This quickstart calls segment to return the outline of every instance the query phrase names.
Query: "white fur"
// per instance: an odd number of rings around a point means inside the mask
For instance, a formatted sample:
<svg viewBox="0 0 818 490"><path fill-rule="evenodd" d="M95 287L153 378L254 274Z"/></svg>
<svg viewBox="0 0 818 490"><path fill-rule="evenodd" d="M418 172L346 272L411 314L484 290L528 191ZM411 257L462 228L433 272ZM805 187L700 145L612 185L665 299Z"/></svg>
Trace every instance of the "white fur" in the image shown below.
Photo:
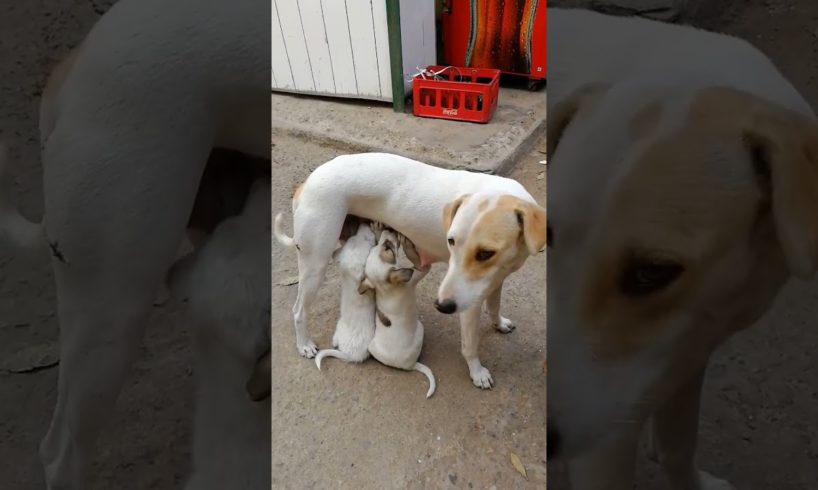
<svg viewBox="0 0 818 490"><path fill-rule="evenodd" d="M298 247L299 285L298 295L293 309L297 350L300 354L310 359L318 351L308 333L307 324L311 306L314 302L336 242L326 237L339 237L347 214L385 223L404 235L416 245L425 263L446 262L449 256L442 214L445 205L466 193L487 192L511 195L528 202L535 202L532 196L516 181L498 176L442 169L396 155L376 153L340 156L318 167L307 179L298 198L293 202L294 242ZM473 383L480 388L490 388L493 381L487 369L482 366L478 356L480 304L484 298L472 296L473 303L460 305L462 353L467 363Z"/></svg>
<svg viewBox="0 0 818 490"><path fill-rule="evenodd" d="M270 398L253 402L245 387L255 373L256 365L270 349L270 225L269 218L270 182L261 181L254 186L243 213L220 224L201 250L184 265L190 269L172 286L187 297L194 350L194 371L196 386L192 473L186 486L187 490L260 490L270 488ZM269 385L269 364L267 370L264 381Z"/></svg>
<svg viewBox="0 0 818 490"><path fill-rule="evenodd" d="M376 319L375 334L369 345L370 354L380 362L391 367L406 370L414 370L422 373L427 377L430 385L425 398L431 397L435 391L436 385L432 371L426 366L417 362L423 346L424 327L419 318L416 302L415 290L419 281L426 275L427 271L412 269L412 263L406 258L402 245L395 251L397 264L390 264L383 261L379 255L386 240L391 240L393 244L398 244L398 237L393 231L386 230L381 233L378 245L371 250L367 259L365 271L367 284L375 289L375 298L378 310L391 322L389 326L384 325L380 318ZM389 269L400 268L414 271L408 282L397 284L391 284L386 280Z"/></svg>
<svg viewBox="0 0 818 490"><path fill-rule="evenodd" d="M0 216L3 230L13 230L20 244L41 233L61 255L53 259L61 333L58 397L50 427L40 449L48 489L88 489L94 442L104 422L110 418L118 394L136 356L157 287L162 283L180 245L210 149L218 146L265 158L269 157L269 45L264 42L269 32L269 4L248 0L175 0L121 0L99 19L64 70L65 79L50 85L41 106L45 209L42 233L26 225L5 205Z"/></svg>
<svg viewBox="0 0 818 490"><path fill-rule="evenodd" d="M334 349L327 349L319 351L315 358L316 364L320 370L323 357L335 357L348 362L361 362L369 358L368 346L375 332L375 299L372 291L366 291L361 294L357 292L364 277L364 268L371 249L376 243L375 235L368 223L361 223L356 234L349 238L336 255L342 275L340 314L332 342Z"/></svg>
<svg viewBox="0 0 818 490"><path fill-rule="evenodd" d="M617 362L600 361L584 338L591 327L577 299L590 286L585 282L607 236L603 234L612 199L639 147L633 147L627 121L651 96L667 102L659 133L680 123L690 93L701 87L720 85L744 90L800 113L812 115L808 105L762 53L739 39L637 18L617 18L589 12L551 8L549 20L549 102L555 104L586 85L600 82L614 84L609 93L568 127L555 153L549 156L549 224L553 226L555 244L549 251L549 328L549 445L558 441L550 435L558 433L562 456L570 457L569 469L574 490L632 489L634 460L639 433L646 418L680 427L662 446L664 467L673 489L710 490L731 488L728 483L699 470L694 459L701 382L709 353L728 331L743 328L763 313L787 274L778 264L766 271L738 245L726 257L736 265L721 273L715 272L698 286L699 296L720 306L705 313L680 310L662 325L652 325L658 333L642 351ZM747 270L747 277L756 277L738 294L720 302L712 300L722 291L733 291L738 270ZM680 344L688 347L683 363L671 355Z"/></svg>

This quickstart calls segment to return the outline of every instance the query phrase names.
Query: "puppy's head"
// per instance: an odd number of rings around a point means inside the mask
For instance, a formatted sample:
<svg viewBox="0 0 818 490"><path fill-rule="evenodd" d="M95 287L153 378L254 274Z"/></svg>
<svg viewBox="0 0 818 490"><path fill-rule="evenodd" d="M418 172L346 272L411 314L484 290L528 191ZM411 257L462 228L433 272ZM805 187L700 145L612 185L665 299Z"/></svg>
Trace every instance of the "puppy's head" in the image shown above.
<svg viewBox="0 0 818 490"><path fill-rule="evenodd" d="M365 277L359 289L360 294L370 288L379 291L395 290L395 288L414 287L428 272L429 268L419 269L417 260L410 258L413 254L415 259L417 255L412 242L390 229L384 229L380 234L380 238L376 246L372 248L366 261L365 272Z"/></svg>
<svg viewBox="0 0 818 490"><path fill-rule="evenodd" d="M443 213L443 218L450 255L448 271L439 289L435 306L440 312L449 314L465 310L482 300L492 291L512 272L520 267L528 256L537 253L544 248L546 240L546 219L545 210L536 204L508 195L484 194L469 194L460 197L446 206Z"/></svg>
<svg viewBox="0 0 818 490"><path fill-rule="evenodd" d="M563 128L554 128L549 165L548 295L549 357L549 432L560 445L548 448L552 456L580 452L605 435L632 428L693 377L701 375L711 350L734 331L749 325L764 312L787 275L811 276L818 264L818 128L812 119L750 94L732 88L626 84L580 91L549 112Z"/></svg>

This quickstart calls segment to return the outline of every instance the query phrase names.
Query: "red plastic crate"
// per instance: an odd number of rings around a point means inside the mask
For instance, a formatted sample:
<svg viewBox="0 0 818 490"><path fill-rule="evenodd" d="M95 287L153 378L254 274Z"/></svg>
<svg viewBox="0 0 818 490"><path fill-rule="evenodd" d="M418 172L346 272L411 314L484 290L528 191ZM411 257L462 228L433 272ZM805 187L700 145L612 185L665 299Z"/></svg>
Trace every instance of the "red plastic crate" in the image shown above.
<svg viewBox="0 0 818 490"><path fill-rule="evenodd" d="M499 90L500 71L495 69L429 66L426 70L427 75L418 74L413 77L413 112L415 116L456 120L479 123L488 123L492 118L497 106ZM429 71L437 73L437 79L428 75Z"/></svg>

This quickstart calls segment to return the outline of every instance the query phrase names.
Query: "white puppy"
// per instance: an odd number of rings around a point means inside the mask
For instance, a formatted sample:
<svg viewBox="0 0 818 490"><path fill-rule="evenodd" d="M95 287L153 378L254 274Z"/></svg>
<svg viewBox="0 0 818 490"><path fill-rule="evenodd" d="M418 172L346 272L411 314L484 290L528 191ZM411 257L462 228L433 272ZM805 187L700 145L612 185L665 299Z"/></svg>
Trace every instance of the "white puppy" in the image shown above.
<svg viewBox="0 0 818 490"><path fill-rule="evenodd" d="M364 294L374 289L377 308L375 335L369 345L369 352L376 359L385 365L404 370L413 370L423 373L428 379L430 384L426 397L431 397L436 387L435 379L431 370L423 364L417 362L423 346L424 328L419 318L416 302L415 288L419 281L427 274L428 270L417 270L406 252L414 246L393 231L389 229L382 231L377 247L372 248L366 261L365 276L358 293Z"/></svg>
<svg viewBox="0 0 818 490"><path fill-rule="evenodd" d="M340 156L318 167L298 189L293 198L294 230L293 245L298 247L299 289L293 309L297 350L305 357L313 357L317 350L307 331L308 315L324 277L327 265L348 215L387 223L418 246L417 268L427 268L434 262L449 262L449 267L435 302L436 308L444 314L461 313L461 351L466 361L474 386L490 388L493 382L490 372L482 365L478 357L480 308L484 301L496 330L506 333L512 331L513 323L499 314L503 280L512 272L521 267L527 257L542 250L546 241L545 211L517 181L499 176L441 169L396 155L369 153Z"/></svg>
<svg viewBox="0 0 818 490"><path fill-rule="evenodd" d="M374 293L370 290L359 293L361 283L364 279L364 268L371 249L376 245L375 234L368 223L361 222L357 231L335 254L341 270L342 277L340 315L333 338L332 345L337 349L326 349L318 352L315 361L320 370L323 357L334 357L349 362L362 362L369 357L368 346L375 333L375 302Z"/></svg>
<svg viewBox="0 0 818 490"><path fill-rule="evenodd" d="M179 263L171 272L170 283L173 291L184 294L189 304L187 309L193 338L196 387L192 474L186 488L190 490L221 489L254 490L268 489L270 484L269 436L270 432L270 222L269 217L270 181L257 181L241 214L220 224L199 252Z"/></svg>

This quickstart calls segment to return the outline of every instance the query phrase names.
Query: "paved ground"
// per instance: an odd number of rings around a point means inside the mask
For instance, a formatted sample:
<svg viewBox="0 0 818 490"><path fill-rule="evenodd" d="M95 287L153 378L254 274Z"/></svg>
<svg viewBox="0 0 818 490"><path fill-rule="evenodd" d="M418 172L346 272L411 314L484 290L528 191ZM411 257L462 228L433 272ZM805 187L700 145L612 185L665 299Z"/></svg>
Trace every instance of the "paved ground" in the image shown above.
<svg viewBox="0 0 818 490"><path fill-rule="evenodd" d="M439 386L431 400L424 399L427 386L424 376L386 368L372 360L361 366L326 360L320 373L313 363L297 356L290 310L295 298L296 286L277 285L298 273L294 254L273 244L273 381L274 391L272 428L275 442L273 458L274 488L439 488L444 487L471 488L543 488L545 480L545 377L543 371L545 335L545 260L542 255L533 258L505 284L504 311L519 327L508 336L495 332L484 318L481 352L484 365L492 371L496 386L492 391L481 391L473 387L460 352L458 319L440 314L431 305L446 266L438 265L419 285L419 307L426 330L422 361L434 371ZM318 164L342 152L337 149L312 145L274 133L273 169L281 193L273 195L273 209L287 211L288 224L290 191ZM328 348L337 316L340 284L334 266L315 309L317 318L311 323L311 333L319 346ZM544 166L540 164L545 144L544 138L518 163L511 176L519 180L543 204L545 200ZM513 451L527 468L528 481L515 472L509 460Z"/></svg>

